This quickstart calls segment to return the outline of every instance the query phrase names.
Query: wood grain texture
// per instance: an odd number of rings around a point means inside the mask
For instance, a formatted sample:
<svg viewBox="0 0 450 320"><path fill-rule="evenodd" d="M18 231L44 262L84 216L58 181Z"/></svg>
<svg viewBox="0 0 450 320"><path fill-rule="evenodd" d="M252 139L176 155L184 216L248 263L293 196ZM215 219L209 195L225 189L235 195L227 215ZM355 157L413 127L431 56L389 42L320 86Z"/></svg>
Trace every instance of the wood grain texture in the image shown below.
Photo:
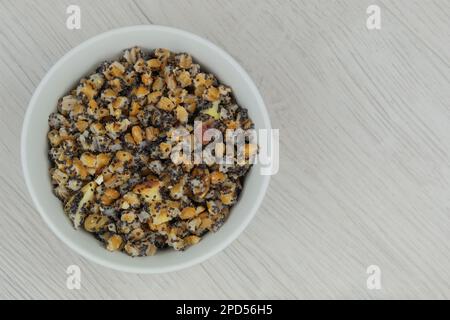
<svg viewBox="0 0 450 320"><path fill-rule="evenodd" d="M450 26L450 1L394 0L387 1L363 0L333 1L238 0L148 1L143 0L63 1L0 0L0 7L0 242L0 298L116 299L241 298L349 298L353 299L410 298L450 298ZM183 271L161 275L136 275L117 272L96 265L75 254L52 234L33 207L22 178L19 149L21 124L29 99L44 74L68 50L94 35L118 27L138 24L158 24L182 28L211 40L232 54L252 76L266 101L274 128L281 128L280 171L273 178L264 203L249 227L230 247L204 263ZM66 6L78 3L82 11L82 30L71 31L65 28ZM381 7L382 27L378 32L366 29L366 7L375 3ZM73 263L82 268L82 289L70 291L66 287L66 268ZM366 289L366 268L374 263L382 270L382 289L373 291Z"/></svg>

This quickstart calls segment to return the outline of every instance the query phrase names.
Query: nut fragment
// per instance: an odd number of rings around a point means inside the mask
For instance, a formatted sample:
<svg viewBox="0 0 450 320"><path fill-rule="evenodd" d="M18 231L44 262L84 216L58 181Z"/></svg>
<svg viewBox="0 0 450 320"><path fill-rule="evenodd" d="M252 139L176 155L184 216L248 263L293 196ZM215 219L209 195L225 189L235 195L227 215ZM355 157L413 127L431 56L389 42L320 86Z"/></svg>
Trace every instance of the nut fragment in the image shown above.
<svg viewBox="0 0 450 320"><path fill-rule="evenodd" d="M222 189L219 199L223 204L228 205L234 204L234 203L236 200L236 185L230 183Z"/></svg>
<svg viewBox="0 0 450 320"><path fill-rule="evenodd" d="M125 183L130 179L130 174L127 172L123 173L116 173L112 175L107 179L104 182L105 187L108 188L115 188L119 187Z"/></svg>
<svg viewBox="0 0 450 320"><path fill-rule="evenodd" d="M211 183L214 184L218 184L224 182L226 177L225 178L225 174L219 171L214 171L216 172L211 173L210 179L211 177Z"/></svg>
<svg viewBox="0 0 450 320"><path fill-rule="evenodd" d="M124 73L125 69L125 67L120 63L116 61L110 65L109 70L108 70L111 76L115 77L119 77Z"/></svg>
<svg viewBox="0 0 450 320"><path fill-rule="evenodd" d="M174 75L168 75L165 80L168 88L172 91L175 91L177 87L177 83Z"/></svg>
<svg viewBox="0 0 450 320"><path fill-rule="evenodd" d="M210 116L216 120L218 120L220 119L220 115L218 111L218 102L214 102L211 107L202 111L202 113L206 114Z"/></svg>
<svg viewBox="0 0 450 320"><path fill-rule="evenodd" d="M137 194L133 192L129 192L123 196L124 201L126 201L129 205L133 207L137 207L140 205L140 201Z"/></svg>
<svg viewBox="0 0 450 320"><path fill-rule="evenodd" d="M96 161L97 157L94 155L90 153L83 153L80 159L83 165L90 168L95 168L96 166Z"/></svg>
<svg viewBox="0 0 450 320"><path fill-rule="evenodd" d="M63 185L68 181L69 177L66 173L58 169L55 169L52 174L52 181L59 185Z"/></svg>
<svg viewBox="0 0 450 320"><path fill-rule="evenodd" d="M159 108L166 111L172 111L175 107L174 103L168 98L167 97L163 97L159 100L158 104L158 108Z"/></svg>
<svg viewBox="0 0 450 320"><path fill-rule="evenodd" d="M161 64L160 60L156 59L151 59L147 61L147 66L152 69L155 70L159 69L161 65Z"/></svg>
<svg viewBox="0 0 450 320"><path fill-rule="evenodd" d="M126 133L124 137L124 141L129 145L134 145L136 144L134 139L132 135L130 133Z"/></svg>
<svg viewBox="0 0 450 320"><path fill-rule="evenodd" d="M187 71L183 71L185 72L181 72L177 79L180 83L181 87L185 88L186 87L191 85L192 83L191 77L189 72Z"/></svg>
<svg viewBox="0 0 450 320"><path fill-rule="evenodd" d="M155 255L156 251L157 251L157 247L153 244L148 244L148 246L145 252L146 257L147 256L151 256Z"/></svg>
<svg viewBox="0 0 450 320"><path fill-rule="evenodd" d="M176 116L178 120L182 123L186 123L188 120L188 113L184 107L180 106L179 105L176 109Z"/></svg>
<svg viewBox="0 0 450 320"><path fill-rule="evenodd" d="M111 188L109 188L105 190L103 195L101 198L101 200L102 204L106 205L110 205L112 202L120 197L120 193L116 190Z"/></svg>
<svg viewBox="0 0 450 320"><path fill-rule="evenodd" d="M127 162L132 160L133 158L133 157L130 152L126 151L117 151L116 156L117 159L122 162Z"/></svg>
<svg viewBox="0 0 450 320"><path fill-rule="evenodd" d="M144 229L138 228L130 232L129 237L130 240L132 241L136 241L141 240L144 236L145 234L143 230Z"/></svg>
<svg viewBox="0 0 450 320"><path fill-rule="evenodd" d="M145 130L146 135L146 139L150 141L155 141L159 133L159 130L157 128L151 127L147 127Z"/></svg>
<svg viewBox="0 0 450 320"><path fill-rule="evenodd" d="M250 143L239 149L244 159L241 163L236 155L231 165L215 163L215 158L223 156L226 144L219 142L215 143L214 156L204 159L203 163L196 163L189 154L182 154L177 162L172 156L173 151L179 151L179 144L183 138L176 134L178 129L184 130L191 139L191 148L196 148L194 121L202 121L202 135L208 128L219 130L225 137L225 130L239 128L246 130L254 127L247 111L236 104L231 88L220 83L214 75L204 72L188 53L173 53L167 49L157 49L149 54L136 46L125 51L121 59L102 63L94 73L85 77L57 103L57 112L52 113L48 118L49 130L47 137L49 143L50 175L55 194L64 204L64 210L76 228L82 227L104 243L108 251L122 251L133 257L156 254L157 248L169 247L180 251L199 242L204 233L217 231L224 222L241 191L244 179L251 166L251 158L257 154L258 145ZM202 156L209 141L201 139Z"/></svg>
<svg viewBox="0 0 450 320"><path fill-rule="evenodd" d="M255 152L256 154L258 148L257 145L253 144L246 144L244 147L244 155L246 159L248 159L255 155Z"/></svg>
<svg viewBox="0 0 450 320"><path fill-rule="evenodd" d="M136 214L135 214L132 212L128 212L124 213L121 217L121 221L127 222L128 223L132 223L136 218Z"/></svg>
<svg viewBox="0 0 450 320"><path fill-rule="evenodd" d="M59 145L62 141L62 139L60 135L58 130L54 129L55 130L51 130L48 134L48 137L50 144L54 147Z"/></svg>
<svg viewBox="0 0 450 320"><path fill-rule="evenodd" d="M84 132L84 130L86 130L89 125L89 122L84 120L81 120L81 119L77 121L75 127L76 125L77 130L80 132Z"/></svg>
<svg viewBox="0 0 450 320"><path fill-rule="evenodd" d="M94 198L94 190L96 186L97 186L95 182L90 182L83 187L80 191L75 194L69 199L65 205L64 210L69 217L73 222L75 228L78 228L81 224L83 220L86 215L86 209L89 204Z"/></svg>
<svg viewBox="0 0 450 320"><path fill-rule="evenodd" d="M125 252L130 256L133 257L139 256L140 252L137 246L130 242L127 242L125 246L124 247Z"/></svg>
<svg viewBox="0 0 450 320"><path fill-rule="evenodd" d="M140 144L143 140L143 133L142 129L138 126L133 126L132 129L132 134L134 141L135 139L136 144Z"/></svg>
<svg viewBox="0 0 450 320"><path fill-rule="evenodd" d="M89 174L87 169L79 159L75 158L73 161L73 166L76 173L78 177L79 177L83 180L87 179L87 178Z"/></svg>
<svg viewBox="0 0 450 320"><path fill-rule="evenodd" d="M161 201L161 194L158 186L156 186L149 188L145 188L141 190L140 189L138 193L142 198L143 200L148 203L159 201Z"/></svg>
<svg viewBox="0 0 450 320"><path fill-rule="evenodd" d="M99 169L100 169L108 165L111 159L111 157L109 154L103 153L98 153L96 157L96 168Z"/></svg>
<svg viewBox="0 0 450 320"><path fill-rule="evenodd" d="M184 220L190 219L194 218L197 214L196 209L192 207L187 207L183 209L180 215L180 218Z"/></svg>
<svg viewBox="0 0 450 320"><path fill-rule="evenodd" d="M140 104L136 101L134 101L131 103L131 107L129 113L130 116L137 116L142 108Z"/></svg>
<svg viewBox="0 0 450 320"><path fill-rule="evenodd" d="M192 236L189 236L185 238L184 237L184 241L185 245L193 245L197 244L200 240L201 238L195 235L190 235Z"/></svg>
<svg viewBox="0 0 450 320"><path fill-rule="evenodd" d="M90 130L93 134L98 135L102 135L106 134L106 132L105 128L102 123L98 122L97 122L90 124Z"/></svg>
<svg viewBox="0 0 450 320"><path fill-rule="evenodd" d="M179 62L179 66L184 69L187 69L191 67L192 63L192 58L191 56L186 54L182 54L180 57Z"/></svg>
<svg viewBox="0 0 450 320"><path fill-rule="evenodd" d="M107 217L95 214L92 214L87 217L86 218L84 222L84 227L86 231L91 232L98 232L108 223L108 219Z"/></svg>
<svg viewBox="0 0 450 320"><path fill-rule="evenodd" d="M210 87L207 91L206 95L206 99L209 101L213 102L218 100L220 96L220 93L218 88L214 87Z"/></svg>
<svg viewBox="0 0 450 320"><path fill-rule="evenodd" d="M160 225L169 221L172 219L166 212L162 212L164 213L161 213L155 217L153 219L153 224L156 225Z"/></svg>
<svg viewBox="0 0 450 320"><path fill-rule="evenodd" d="M147 96L148 103L153 103L153 104L157 103L162 95L161 91L155 91L151 93Z"/></svg>
<svg viewBox="0 0 450 320"><path fill-rule="evenodd" d="M160 77L156 77L153 82L152 86L152 90L157 92L161 93L162 89L163 91L165 81L164 80L164 79Z"/></svg>

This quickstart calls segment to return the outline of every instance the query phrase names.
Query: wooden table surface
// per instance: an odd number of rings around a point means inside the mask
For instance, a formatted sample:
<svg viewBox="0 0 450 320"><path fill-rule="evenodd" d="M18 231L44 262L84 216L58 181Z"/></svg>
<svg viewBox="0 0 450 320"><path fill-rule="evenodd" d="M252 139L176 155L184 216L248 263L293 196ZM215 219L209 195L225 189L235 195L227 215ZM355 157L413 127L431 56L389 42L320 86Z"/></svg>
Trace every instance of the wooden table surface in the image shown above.
<svg viewBox="0 0 450 320"><path fill-rule="evenodd" d="M100 298L126 299L239 298L346 298L357 299L410 298L450 298L450 1L446 0L349 0L345 1L219 0L168 1L124 0L104 1L52 0L46 1L0 0L0 298ZM52 65L70 49L94 35L114 28L137 24L160 24L185 29L211 40L232 54L252 76L266 102L274 128L280 128L280 170L273 178L262 207L246 231L228 248L204 263L179 272L160 275L137 275L118 272L96 265L74 253L51 232L34 208L25 186L20 165L20 130L27 105L36 86ZM81 7L81 30L68 30L66 9L71 3ZM381 8L381 30L368 30L366 8L373 3ZM79 265L82 274L80 290L69 290L66 285L68 265ZM368 290L366 268L377 265L381 272L381 290Z"/></svg>

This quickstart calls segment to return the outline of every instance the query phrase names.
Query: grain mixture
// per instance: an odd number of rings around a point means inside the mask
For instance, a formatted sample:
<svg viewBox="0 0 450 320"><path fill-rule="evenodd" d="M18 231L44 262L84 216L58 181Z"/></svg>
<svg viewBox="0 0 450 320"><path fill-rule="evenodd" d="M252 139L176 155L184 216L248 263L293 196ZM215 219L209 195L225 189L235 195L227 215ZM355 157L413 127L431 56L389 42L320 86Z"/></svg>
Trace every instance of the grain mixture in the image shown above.
<svg viewBox="0 0 450 320"><path fill-rule="evenodd" d="M58 102L57 111L49 116L49 157L51 164L50 174L56 196L64 203L64 210L76 228L81 228L93 234L111 251L123 251L132 256L154 255L158 248L170 247L181 250L200 241L202 235L209 231L215 231L224 223L242 188L243 180L251 166L250 161L227 164L208 163L194 164L188 160L176 165L169 157L175 142L170 138L174 129L182 127L192 133L194 121L202 121L204 128L215 128L222 131L239 128L245 129L254 128L246 110L235 103L230 88L220 84L213 74L202 72L199 64L194 63L191 56L185 53L175 54L163 48L148 52L135 47L125 51L119 60L102 63L93 74L80 80L76 87ZM249 159L257 150L255 144L246 144L245 149L245 159Z"/></svg>

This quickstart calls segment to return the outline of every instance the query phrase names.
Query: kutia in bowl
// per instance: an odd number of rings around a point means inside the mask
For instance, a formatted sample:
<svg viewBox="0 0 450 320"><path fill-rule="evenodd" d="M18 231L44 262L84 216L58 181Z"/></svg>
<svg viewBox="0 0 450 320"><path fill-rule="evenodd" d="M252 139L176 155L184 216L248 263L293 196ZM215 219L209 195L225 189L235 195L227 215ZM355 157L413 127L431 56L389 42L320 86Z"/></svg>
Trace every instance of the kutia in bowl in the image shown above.
<svg viewBox="0 0 450 320"><path fill-rule="evenodd" d="M110 31L90 39L71 50L50 69L36 89L29 104L22 129L21 158L25 181L34 204L48 226L64 243L83 256L104 266L127 272L156 273L178 270L203 261L225 248L243 231L255 214L266 192L270 176L260 174L261 164L243 163L265 147L245 140L242 159L234 158L238 163L211 164L211 156L203 157L201 162L188 163L182 156L173 158L176 138L193 135L192 152L207 149L203 133L211 129L222 132L237 126L270 129L270 121L263 101L254 83L243 69L230 55L207 40L182 30L158 26L134 26ZM222 150L220 146L209 152L214 156ZM140 70L137 62L141 57L143 62ZM131 259L129 255L142 257ZM133 69L136 77L132 80Z"/></svg>

